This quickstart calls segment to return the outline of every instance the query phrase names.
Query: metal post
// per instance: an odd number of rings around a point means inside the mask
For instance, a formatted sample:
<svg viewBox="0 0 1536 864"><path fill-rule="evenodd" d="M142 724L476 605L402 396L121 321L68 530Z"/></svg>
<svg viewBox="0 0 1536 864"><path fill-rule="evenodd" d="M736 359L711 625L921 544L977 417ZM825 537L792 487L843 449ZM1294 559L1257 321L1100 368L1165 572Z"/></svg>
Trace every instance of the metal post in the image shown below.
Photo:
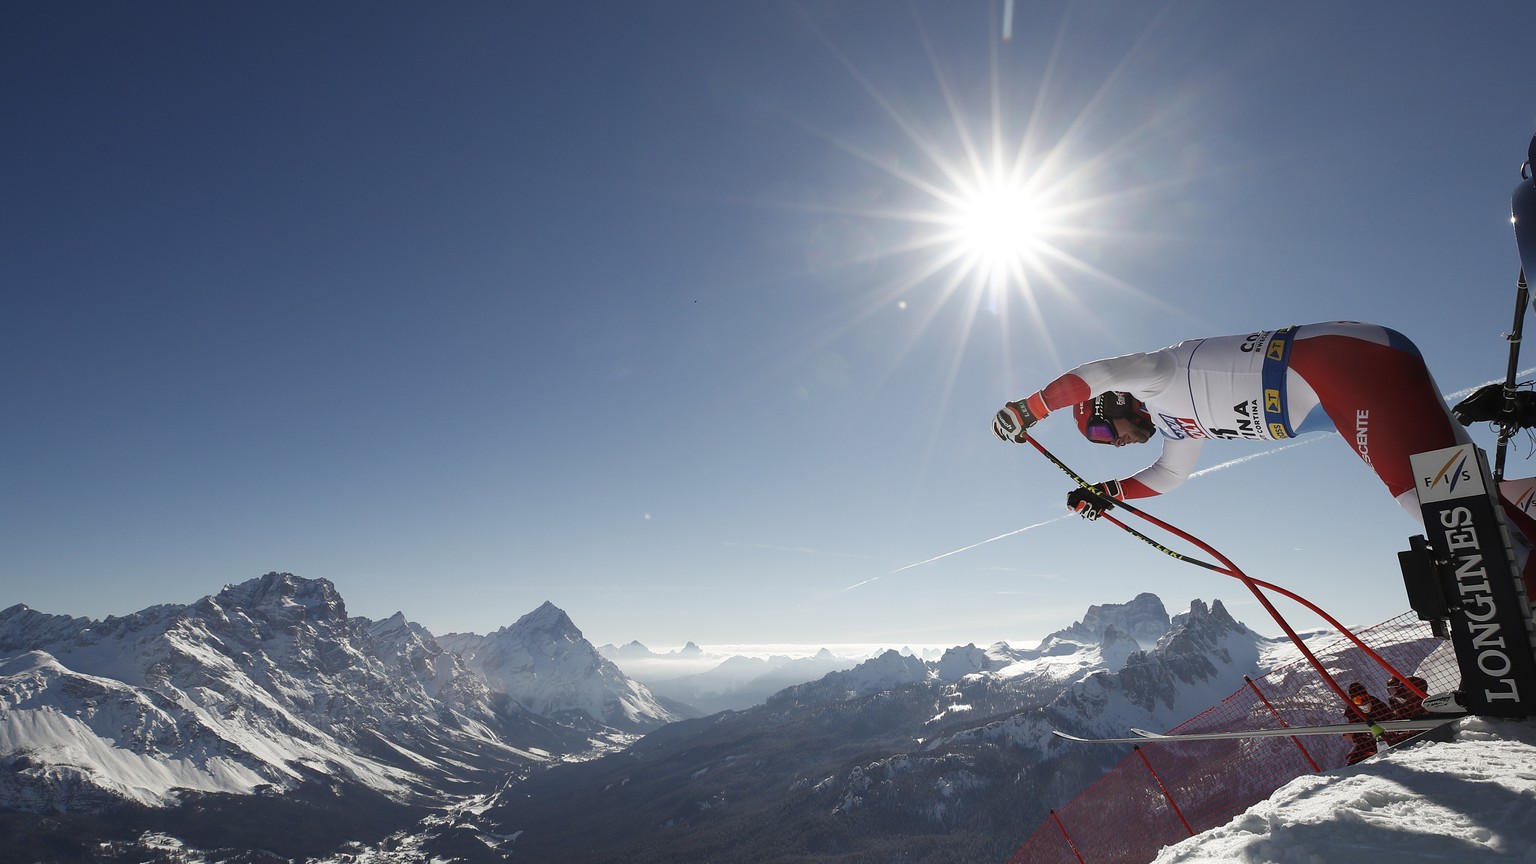
<svg viewBox="0 0 1536 864"><path fill-rule="evenodd" d="M1157 785L1190 836L1194 836L1196 832L1192 828L1169 791L1168 791L1144 754L1140 745L1136 745L1134 749L1145 765Z"/></svg>
<svg viewBox="0 0 1536 864"><path fill-rule="evenodd" d="M1529 296L1525 272L1522 266L1517 282L1517 292L1512 331L1505 336L1510 345L1503 391L1504 401L1499 422L1499 433L1496 445L1493 478L1495 485L1503 480L1506 457L1507 445L1517 429L1514 419L1514 398L1516 391L1516 380L1526 306Z"/></svg>
<svg viewBox="0 0 1536 864"><path fill-rule="evenodd" d="M1266 707L1283 727L1289 726L1280 715L1267 698L1259 689L1256 684L1250 677L1245 675L1244 681L1260 699ZM1319 773L1321 769L1313 759L1298 736L1289 736L1312 769L1314 773Z"/></svg>
<svg viewBox="0 0 1536 864"><path fill-rule="evenodd" d="M1072 852L1080 864L1086 864L1081 855L1064 826L1056 810L1052 809L1049 813L1057 825Z"/></svg>

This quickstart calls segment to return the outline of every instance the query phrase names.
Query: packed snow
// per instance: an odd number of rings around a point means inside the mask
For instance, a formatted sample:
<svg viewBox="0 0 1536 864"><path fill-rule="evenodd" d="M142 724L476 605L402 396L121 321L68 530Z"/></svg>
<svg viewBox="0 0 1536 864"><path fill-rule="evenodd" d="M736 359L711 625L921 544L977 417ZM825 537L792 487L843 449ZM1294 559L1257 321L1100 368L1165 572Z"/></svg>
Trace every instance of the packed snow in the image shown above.
<svg viewBox="0 0 1536 864"><path fill-rule="evenodd" d="M1407 862L1518 862L1536 864L1536 722L1474 719L1458 721L1456 739L1447 743L1428 741L1392 751L1355 766L1294 780L1228 823L1163 850L1153 864L1208 864L1238 862L1257 864L1403 864Z"/></svg>

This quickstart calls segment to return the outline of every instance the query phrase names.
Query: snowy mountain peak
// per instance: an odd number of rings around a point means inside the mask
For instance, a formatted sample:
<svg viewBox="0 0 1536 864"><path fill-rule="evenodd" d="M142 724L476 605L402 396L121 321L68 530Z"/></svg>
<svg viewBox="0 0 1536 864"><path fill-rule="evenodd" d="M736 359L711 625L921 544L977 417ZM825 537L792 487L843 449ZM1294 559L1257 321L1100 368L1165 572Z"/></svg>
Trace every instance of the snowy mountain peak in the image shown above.
<svg viewBox="0 0 1536 864"><path fill-rule="evenodd" d="M255 612L279 620L303 619L308 620L346 621L347 615L344 602L330 581L323 579L306 579L290 573L271 572L263 576L237 585L228 585L215 597L204 599L223 609L237 608L249 613Z"/></svg>
<svg viewBox="0 0 1536 864"><path fill-rule="evenodd" d="M1089 607L1082 620L1049 635L1033 651L1013 652L1018 659L1049 657L1070 658L1086 651L1095 653L1111 668L1122 666L1128 657L1135 652L1152 648L1170 629L1171 621L1161 600L1156 595L1143 592L1125 604L1097 604Z"/></svg>
<svg viewBox="0 0 1536 864"><path fill-rule="evenodd" d="M974 643L947 649L936 663L935 671L941 681L955 681L967 675L995 670L998 666L984 650L977 648Z"/></svg>
<svg viewBox="0 0 1536 864"><path fill-rule="evenodd" d="M1150 647L1170 629L1171 621L1162 601L1154 594L1143 592L1125 604L1106 604L1090 606L1082 621L1052 635L1081 642L1103 642L1107 628L1114 627L1121 637L1128 637L1144 647Z"/></svg>
<svg viewBox="0 0 1536 864"><path fill-rule="evenodd" d="M510 628L502 628L510 634L515 634L522 640L543 642L553 639L574 643L584 641L583 634L564 611L549 601L545 601L542 605L518 619Z"/></svg>
<svg viewBox="0 0 1536 864"><path fill-rule="evenodd" d="M484 678L492 689L506 694L531 711L546 716L584 715L592 720L633 731L648 730L680 718L659 703L648 689L627 677L586 640L565 612L547 601L512 625L482 637L472 634L450 634L436 638L439 645L460 656L467 667Z"/></svg>
<svg viewBox="0 0 1536 864"><path fill-rule="evenodd" d="M1172 654L1219 653L1224 642L1232 635L1243 637L1245 642L1253 640L1253 636L1246 626L1232 618L1220 600L1216 600L1209 606L1199 599L1191 601L1189 612L1178 615L1172 628L1158 644L1158 648Z"/></svg>
<svg viewBox="0 0 1536 864"><path fill-rule="evenodd" d="M404 640L430 642L434 637L420 625L408 620L403 613L398 611L388 618L378 621L370 621L366 619L356 619L375 639L390 642Z"/></svg>

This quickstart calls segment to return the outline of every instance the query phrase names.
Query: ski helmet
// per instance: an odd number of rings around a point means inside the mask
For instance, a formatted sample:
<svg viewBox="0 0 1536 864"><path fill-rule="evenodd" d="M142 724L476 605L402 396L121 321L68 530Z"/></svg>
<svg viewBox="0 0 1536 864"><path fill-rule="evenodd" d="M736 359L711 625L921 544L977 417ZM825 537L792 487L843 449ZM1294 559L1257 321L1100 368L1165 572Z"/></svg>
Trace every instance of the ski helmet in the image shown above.
<svg viewBox="0 0 1536 864"><path fill-rule="evenodd" d="M1112 444L1119 435L1111 421L1116 418L1124 418L1147 431L1149 436L1156 431L1145 405L1129 393L1118 391L1107 391L1092 399L1077 404L1074 408L1074 414L1079 430L1091 443Z"/></svg>

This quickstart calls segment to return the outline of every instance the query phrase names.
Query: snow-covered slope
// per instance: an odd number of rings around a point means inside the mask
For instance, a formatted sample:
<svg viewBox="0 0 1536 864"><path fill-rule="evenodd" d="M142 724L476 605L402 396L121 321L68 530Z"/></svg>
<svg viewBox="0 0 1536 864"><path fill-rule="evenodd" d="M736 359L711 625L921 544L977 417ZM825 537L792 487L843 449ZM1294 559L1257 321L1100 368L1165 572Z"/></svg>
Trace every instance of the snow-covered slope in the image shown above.
<svg viewBox="0 0 1536 864"><path fill-rule="evenodd" d="M71 806L105 804L117 797L150 805L167 803L172 789L247 793L282 776L282 765L270 765L202 720L199 716L150 692L112 679L71 672L46 652L33 651L0 661L0 705L4 706L0 735L0 753L11 770L0 774L0 800L14 810L41 811L58 807L71 787L82 786L87 790L83 800L75 789Z"/></svg>
<svg viewBox="0 0 1536 864"><path fill-rule="evenodd" d="M1232 862L1346 862L1350 864L1400 864L1424 861L1465 862L1536 862L1536 722L1460 720L1454 741L1426 742L1398 749L1353 767L1298 778L1230 822L1163 850L1154 864L1212 864Z"/></svg>

